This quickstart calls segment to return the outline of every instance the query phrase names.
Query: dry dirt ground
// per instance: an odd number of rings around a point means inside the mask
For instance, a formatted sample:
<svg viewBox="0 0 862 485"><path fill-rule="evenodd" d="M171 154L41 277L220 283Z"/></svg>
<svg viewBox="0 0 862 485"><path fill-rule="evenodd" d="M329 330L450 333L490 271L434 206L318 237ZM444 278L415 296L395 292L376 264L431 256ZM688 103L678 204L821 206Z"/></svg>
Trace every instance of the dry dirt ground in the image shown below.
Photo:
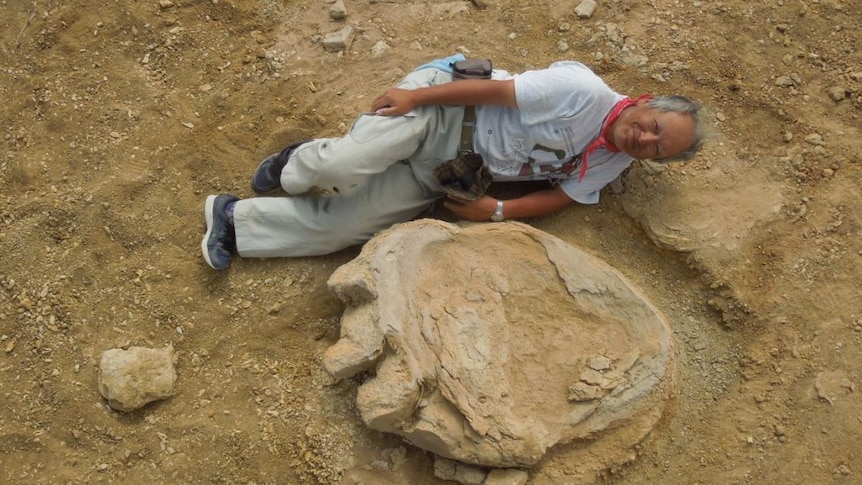
<svg viewBox="0 0 862 485"><path fill-rule="evenodd" d="M862 3L854 0L601 0L592 19L577 19L574 1L488 0L485 9L469 3L346 0L347 20L330 20L328 3L317 1L220 0L124 1L0 1L0 148L0 475L9 484L108 483L437 484L428 454L364 428L352 404L358 381L334 381L320 368L321 353L337 339L341 304L325 286L331 272L357 254L357 248L320 258L237 261L226 273L209 270L199 254L204 197L222 191L250 197L249 176L261 158L303 136L341 134L372 99L417 64L462 50L515 72L565 59L583 60L621 93L685 94L704 103L716 135L697 159L659 171L640 162L604 194L599 206L580 206L527 222L603 258L642 288L671 321L676 341L676 392L663 421L639 447L637 459L598 478L611 484L858 483L862 480L862 297L862 141L859 118L862 107ZM178 350L178 393L128 415L109 410L95 386L100 353L122 345L168 346ZM582 483L561 449L530 474L534 483ZM321 36L351 25L356 37L344 55L323 51ZM382 39L391 47L376 58L371 48Z"/></svg>

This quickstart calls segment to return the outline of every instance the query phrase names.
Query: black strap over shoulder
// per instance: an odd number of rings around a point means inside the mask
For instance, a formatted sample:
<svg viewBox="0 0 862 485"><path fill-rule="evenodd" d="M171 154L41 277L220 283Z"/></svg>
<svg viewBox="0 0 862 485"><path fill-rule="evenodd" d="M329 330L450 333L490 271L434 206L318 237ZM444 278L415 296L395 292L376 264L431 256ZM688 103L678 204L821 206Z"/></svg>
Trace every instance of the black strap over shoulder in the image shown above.
<svg viewBox="0 0 862 485"><path fill-rule="evenodd" d="M448 194L457 198L467 200L476 200L485 193L492 181L492 175L489 168L480 155L472 152L473 132L476 118L475 106L464 106L464 113L458 157L443 163L435 169L434 176L443 191ZM492 75L492 64L490 60L477 58L461 60L451 63L453 81L468 79L490 79Z"/></svg>

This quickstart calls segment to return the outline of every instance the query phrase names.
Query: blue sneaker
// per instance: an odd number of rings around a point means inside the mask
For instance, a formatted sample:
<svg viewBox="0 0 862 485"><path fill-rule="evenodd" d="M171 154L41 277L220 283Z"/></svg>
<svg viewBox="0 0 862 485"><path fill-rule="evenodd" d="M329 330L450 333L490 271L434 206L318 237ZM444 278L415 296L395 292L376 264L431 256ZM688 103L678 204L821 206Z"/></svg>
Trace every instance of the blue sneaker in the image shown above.
<svg viewBox="0 0 862 485"><path fill-rule="evenodd" d="M207 229L201 243L203 257L212 268L220 270L225 269L230 265L232 254L236 249L235 231L232 219L225 210L227 204L240 199L232 195L225 194L221 195L211 195L206 198L204 210L205 220Z"/></svg>
<svg viewBox="0 0 862 485"><path fill-rule="evenodd" d="M293 144L289 146L280 152L272 155L262 161L253 174L251 182L251 186L254 192L262 195L271 193L281 188L281 184L280 179L282 171L288 162L289 157L292 151L308 140L304 140Z"/></svg>

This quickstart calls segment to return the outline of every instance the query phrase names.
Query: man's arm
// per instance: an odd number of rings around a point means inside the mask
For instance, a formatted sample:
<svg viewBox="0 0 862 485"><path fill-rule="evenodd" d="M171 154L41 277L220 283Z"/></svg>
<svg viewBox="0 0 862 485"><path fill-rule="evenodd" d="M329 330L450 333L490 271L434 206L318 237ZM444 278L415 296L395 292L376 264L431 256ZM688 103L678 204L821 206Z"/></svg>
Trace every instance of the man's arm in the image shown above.
<svg viewBox="0 0 862 485"><path fill-rule="evenodd" d="M404 114L420 106L431 105L496 105L512 107L517 107L514 84L513 80L501 80L469 79L410 90L391 88L373 102L372 108L377 114L387 116Z"/></svg>
<svg viewBox="0 0 862 485"><path fill-rule="evenodd" d="M531 193L519 198L504 200L504 215L506 219L516 218L535 217L551 213L571 205L573 200L558 186L552 189L541 190ZM496 209L497 199L485 195L474 201L455 200L451 198L444 202L444 206L460 217L473 221L488 221Z"/></svg>

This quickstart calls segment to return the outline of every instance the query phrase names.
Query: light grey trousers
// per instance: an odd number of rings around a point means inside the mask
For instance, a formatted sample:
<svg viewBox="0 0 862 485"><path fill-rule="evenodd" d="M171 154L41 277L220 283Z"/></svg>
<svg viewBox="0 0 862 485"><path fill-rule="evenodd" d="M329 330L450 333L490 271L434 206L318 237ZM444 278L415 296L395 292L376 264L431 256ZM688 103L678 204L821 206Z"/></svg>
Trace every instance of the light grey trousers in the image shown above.
<svg viewBox="0 0 862 485"><path fill-rule="evenodd" d="M293 151L281 175L281 183L287 194L301 194L313 188L332 191L332 195L316 196L259 197L241 200L235 205L234 218L238 254L243 257L292 257L328 254L368 240L377 232L397 223L412 220L444 195L433 176L433 171L440 163L456 158L464 109L460 106L422 106L403 116L361 115L343 138L314 139ZM425 68L409 74L397 87L408 89L450 82L451 74L432 68Z"/></svg>

